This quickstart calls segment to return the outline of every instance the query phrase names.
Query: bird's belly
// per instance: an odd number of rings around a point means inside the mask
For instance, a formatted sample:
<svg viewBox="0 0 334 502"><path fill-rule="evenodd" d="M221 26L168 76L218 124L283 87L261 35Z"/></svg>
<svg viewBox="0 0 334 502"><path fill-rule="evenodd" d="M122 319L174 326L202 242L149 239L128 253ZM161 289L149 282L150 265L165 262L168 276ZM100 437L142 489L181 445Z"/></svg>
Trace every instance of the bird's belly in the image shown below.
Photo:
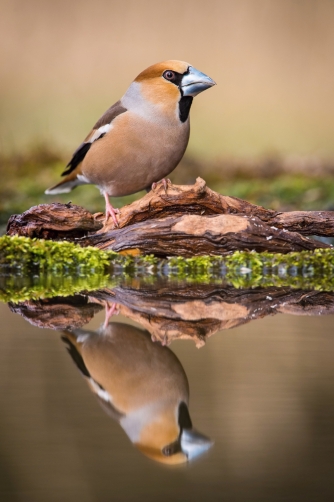
<svg viewBox="0 0 334 502"><path fill-rule="evenodd" d="M92 145L83 162L82 173L89 181L112 196L122 196L132 194L151 186L153 182L158 181L171 173L180 161L186 149L189 137L189 123L176 127L155 127L143 125L138 131L134 128L129 130L121 137L117 134L113 134L113 130L103 138Z"/></svg>
<svg viewBox="0 0 334 502"><path fill-rule="evenodd" d="M147 407L154 407L160 401L177 403L181 401L188 402L189 391L187 379L181 364L173 353L168 349L152 342L148 333L129 325L115 322L111 322L103 335L91 335L82 343L81 352L86 368L92 379L99 384L102 395L109 396L111 404L120 412L124 414Z"/></svg>

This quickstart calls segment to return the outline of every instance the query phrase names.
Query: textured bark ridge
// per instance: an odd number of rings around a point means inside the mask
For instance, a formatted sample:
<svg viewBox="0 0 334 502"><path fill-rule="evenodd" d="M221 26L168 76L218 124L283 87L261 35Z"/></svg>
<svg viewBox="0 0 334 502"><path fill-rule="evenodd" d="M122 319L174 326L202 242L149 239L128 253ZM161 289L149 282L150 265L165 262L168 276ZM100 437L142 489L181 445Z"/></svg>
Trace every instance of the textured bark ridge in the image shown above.
<svg viewBox="0 0 334 502"><path fill-rule="evenodd" d="M239 290L230 286L204 285L191 286L180 283L171 284L167 282L157 287L153 285L138 289L138 284L103 289L66 298L56 298L49 300L28 301L17 304L10 303L9 306L12 311L21 315L32 324L49 329L72 329L85 325L96 313L107 305L117 304L116 311L130 319L137 322L151 334L152 340L167 344L179 339L193 340L198 347L203 345L207 339L218 331L233 328L257 319L280 313L296 315L326 315L334 313L334 293L271 287L263 289L259 288ZM118 319L111 316L110 322Z"/></svg>
<svg viewBox="0 0 334 502"><path fill-rule="evenodd" d="M140 200L121 208L119 216L119 225L116 229L111 219L103 226L103 213L93 215L81 207L69 204L45 204L33 207L21 215L13 215L8 222L7 233L11 235L20 235L58 240L63 239L75 242L83 246L92 245L102 249L109 249L120 252L155 254L159 256L176 255L185 256L208 255L217 255L237 250L250 250L286 253L292 251L310 250L329 247L326 243L305 237L314 235L323 236L334 236L334 211L310 211L278 212L261 207L240 199L219 194L208 188L203 179L197 178L195 185L179 186L169 184L166 191L162 183Z"/></svg>
<svg viewBox="0 0 334 502"><path fill-rule="evenodd" d="M77 238L99 230L103 226L102 222L97 220L90 212L79 206L68 204L53 203L51 204L42 204L32 207L20 215L15 214L11 216L7 224L7 235L17 235L34 238L35 237L39 238L60 240L62 239L73 240Z"/></svg>

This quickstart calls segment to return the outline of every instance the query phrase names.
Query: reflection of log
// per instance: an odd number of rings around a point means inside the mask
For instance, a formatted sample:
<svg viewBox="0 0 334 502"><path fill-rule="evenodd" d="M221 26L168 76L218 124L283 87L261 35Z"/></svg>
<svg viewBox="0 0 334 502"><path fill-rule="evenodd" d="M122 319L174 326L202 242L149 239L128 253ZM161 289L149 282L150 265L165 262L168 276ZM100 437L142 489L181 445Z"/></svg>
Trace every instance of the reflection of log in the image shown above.
<svg viewBox="0 0 334 502"><path fill-rule="evenodd" d="M220 330L229 329L263 317L281 312L300 315L325 315L334 313L334 293L295 290L286 288L275 288L240 290L229 287L221 288L211 285L202 285L195 287L176 284L173 288L167 285L156 290L155 288L135 289L127 287L116 287L111 290L103 290L93 293L94 298L104 301L116 302L119 306L120 313L139 323L151 333L153 339L158 340L164 344L168 344L177 339L193 339L198 347L204 344L207 338Z"/></svg>
<svg viewBox="0 0 334 502"><path fill-rule="evenodd" d="M31 323L43 327L54 329L68 329L80 327L87 323L106 303L116 303L120 313L137 322L150 332L152 338L166 344L178 339L191 339L199 346L203 345L208 337L220 330L229 329L266 316L278 313L287 313L297 315L325 315L334 313L334 293L294 290L286 288L275 288L238 290L229 286L221 287L212 285L188 286L176 283L173 287L167 283L158 289L153 286L139 289L118 286L112 289L104 289L89 293L89 297L80 295L70 298L58 298L51 300L22 302L16 305L10 304L11 310L22 315Z"/></svg>
<svg viewBox="0 0 334 502"><path fill-rule="evenodd" d="M77 295L72 297L55 297L51 299L34 301L31 300L17 304L9 303L9 307L13 313L17 313L21 315L32 324L42 328L55 329L72 329L80 327L90 321L103 307L95 303L89 303L87 297Z"/></svg>
<svg viewBox="0 0 334 502"><path fill-rule="evenodd" d="M284 302L279 304L277 308L277 312L293 315L305 316L314 316L334 314L334 293L312 291L314 292L308 292L304 295L300 295L296 298L287 303Z"/></svg>
<svg viewBox="0 0 334 502"><path fill-rule="evenodd" d="M137 249L144 253L154 253L160 256L176 254L186 256L209 254L219 254L240 249L254 249L258 251L283 252L306 250L329 247L327 244L306 238L301 235L321 235L334 236L334 212L300 212L280 213L260 207L237 198L221 195L207 188L204 181L198 178L194 186L179 186L169 185L166 194L162 184L141 199L121 209L119 217L119 228L115 229L111 219L102 229L102 214L92 215L82 208L68 204L55 204L36 206L21 215L13 215L8 223L8 234L71 240L84 246L93 245L100 248L121 251Z"/></svg>

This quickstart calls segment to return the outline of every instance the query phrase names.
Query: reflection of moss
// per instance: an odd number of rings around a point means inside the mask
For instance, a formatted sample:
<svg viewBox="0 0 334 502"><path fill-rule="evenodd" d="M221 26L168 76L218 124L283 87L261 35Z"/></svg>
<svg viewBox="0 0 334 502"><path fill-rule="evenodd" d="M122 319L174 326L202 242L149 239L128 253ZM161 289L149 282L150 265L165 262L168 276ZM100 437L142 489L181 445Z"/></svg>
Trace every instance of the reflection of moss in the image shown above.
<svg viewBox="0 0 334 502"><path fill-rule="evenodd" d="M230 284L237 288L271 287L270 286L327 291L334 291L334 249L323 249L312 252L307 251L284 254L245 252L236 252L230 255L213 257L205 256L189 258L175 257L162 260L152 256L123 256L111 251L102 251L92 247L82 248L72 243L47 241L20 237L11 237L5 236L0 239L0 269L3 273L0 277L0 301L19 301L56 296L67 296L85 290L92 290L115 285L115 281L120 284L126 284L135 281L138 285L153 284L161 277L168 278L172 284L174 280L194 284Z"/></svg>
<svg viewBox="0 0 334 502"><path fill-rule="evenodd" d="M32 276L22 275L4 275L0 276L0 301L7 302L11 301L16 303L31 300L36 300L46 298L51 298L57 296L70 296L83 291L91 291L105 287L114 287L117 283L117 279L109 277L109 274L101 273L94 273L86 276L44 274Z"/></svg>

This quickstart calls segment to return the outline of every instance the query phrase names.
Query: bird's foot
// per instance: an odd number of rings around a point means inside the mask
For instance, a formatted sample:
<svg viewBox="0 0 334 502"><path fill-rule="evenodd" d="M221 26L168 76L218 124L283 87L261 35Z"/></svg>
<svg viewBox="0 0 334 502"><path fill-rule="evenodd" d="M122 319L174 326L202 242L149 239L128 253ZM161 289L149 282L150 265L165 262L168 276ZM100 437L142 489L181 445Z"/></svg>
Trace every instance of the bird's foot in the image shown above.
<svg viewBox="0 0 334 502"><path fill-rule="evenodd" d="M119 225L116 215L120 213L119 209L115 208L113 208L110 204L110 207L106 208L104 224L106 224L108 221L109 217L112 217L112 219L114 223L114 224L117 228Z"/></svg>
<svg viewBox="0 0 334 502"><path fill-rule="evenodd" d="M166 178L168 179L163 178L165 179L162 179L162 183L166 194L167 194L167 190L169 184L170 185L172 184L170 179Z"/></svg>
<svg viewBox="0 0 334 502"><path fill-rule="evenodd" d="M108 326L110 319L113 315L117 315L119 314L119 310L117 305L116 303L112 303L111 305L107 302L106 301L105 308L105 318L103 326L103 327L105 330Z"/></svg>
<svg viewBox="0 0 334 502"><path fill-rule="evenodd" d="M158 186L159 183L161 183L162 183L165 192L167 195L167 191L168 185L170 185L172 184L170 179L167 178L166 180L164 177L158 184L157 182L153 182L151 187L152 191L155 191Z"/></svg>
<svg viewBox="0 0 334 502"><path fill-rule="evenodd" d="M118 227L119 225L118 220L117 222L116 214L118 214L120 213L119 209L115 208L110 204L109 199L107 194L104 194L105 198L106 205L105 214L105 218L104 223L105 225L108 221L109 217L112 217L115 227Z"/></svg>

